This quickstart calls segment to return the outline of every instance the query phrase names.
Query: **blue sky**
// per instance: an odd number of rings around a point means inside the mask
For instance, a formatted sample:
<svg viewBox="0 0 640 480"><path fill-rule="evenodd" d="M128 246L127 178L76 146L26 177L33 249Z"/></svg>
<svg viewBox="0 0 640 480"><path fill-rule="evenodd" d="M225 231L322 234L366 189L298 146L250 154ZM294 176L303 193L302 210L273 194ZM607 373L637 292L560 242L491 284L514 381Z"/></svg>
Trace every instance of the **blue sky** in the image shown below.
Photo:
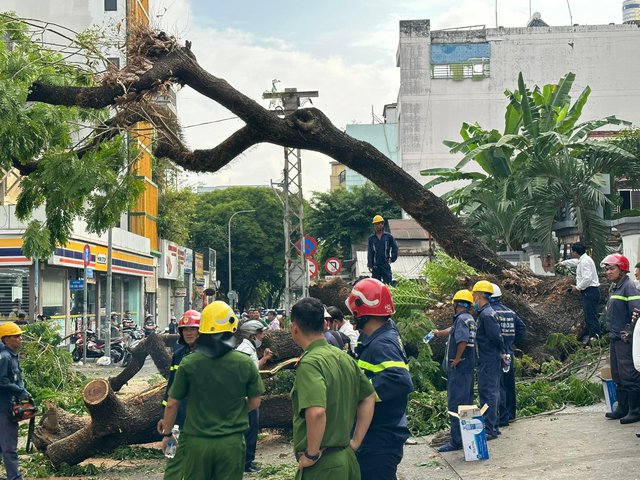
<svg viewBox="0 0 640 480"><path fill-rule="evenodd" d="M372 123L372 111L380 118L383 106L396 101L399 85L399 73L395 64L400 19L431 19L432 30L480 24L495 27L495 0L326 0L307 2L282 0L150 0L161 14L158 26L184 40L193 41L193 50L202 66L215 75L226 79L231 85L267 107L268 103L261 99L262 92L271 88L271 80L279 79L278 88L296 87L300 90L318 90L321 94L314 102L340 129L351 123ZM282 148L263 145L251 149L220 172L210 175L188 176L188 183L211 185L265 185L280 180L282 168ZM570 0L572 18L565 0L531 0L532 12L539 11L549 25L621 23L622 0ZM229 112L189 89L180 92L178 108L181 121L186 126L233 117ZM243 125L238 119L186 129L186 138L191 148L211 148ZM310 152L303 152L303 174L305 194L329 189L330 158ZM498 0L498 24L506 27L525 26L529 18L529 0Z"/></svg>

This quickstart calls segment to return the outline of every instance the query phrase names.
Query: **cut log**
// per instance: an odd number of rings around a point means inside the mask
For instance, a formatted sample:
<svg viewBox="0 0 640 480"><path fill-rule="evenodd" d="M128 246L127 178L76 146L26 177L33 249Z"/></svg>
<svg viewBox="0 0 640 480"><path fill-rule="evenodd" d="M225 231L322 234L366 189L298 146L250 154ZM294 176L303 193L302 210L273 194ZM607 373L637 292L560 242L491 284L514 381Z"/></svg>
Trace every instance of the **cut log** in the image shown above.
<svg viewBox="0 0 640 480"><path fill-rule="evenodd" d="M260 419L259 424L260 428L292 428L292 403L288 394L283 394L279 395L275 395L263 396L260 409Z"/></svg>
<svg viewBox="0 0 640 480"><path fill-rule="evenodd" d="M156 425L163 412L162 401L166 385L162 384L122 402L116 396L107 380L97 379L88 383L83 390L83 399L90 416L90 421L77 431L48 445L45 454L54 465L68 464L75 465L101 450L109 450L121 445L147 443L162 440L156 429Z"/></svg>
<svg viewBox="0 0 640 480"><path fill-rule="evenodd" d="M48 403L38 425L34 430L33 443L38 451L44 452L48 445L64 438L87 426L90 422L90 417L71 414L61 409L58 409L53 403Z"/></svg>
<svg viewBox="0 0 640 480"><path fill-rule="evenodd" d="M302 355L303 351L299 346L295 344L289 331L281 330L275 331L267 331L263 340L263 343L261 347L258 351L258 356L261 357L265 348L269 348L273 352L273 356L271 360L270 364L276 364L284 360Z"/></svg>

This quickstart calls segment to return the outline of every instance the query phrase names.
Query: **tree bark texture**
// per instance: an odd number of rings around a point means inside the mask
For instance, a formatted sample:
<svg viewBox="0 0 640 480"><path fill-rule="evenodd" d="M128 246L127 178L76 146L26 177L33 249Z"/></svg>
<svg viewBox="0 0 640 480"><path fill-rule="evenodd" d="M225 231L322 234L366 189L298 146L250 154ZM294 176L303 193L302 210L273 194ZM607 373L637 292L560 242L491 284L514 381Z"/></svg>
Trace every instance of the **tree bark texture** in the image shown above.
<svg viewBox="0 0 640 480"><path fill-rule="evenodd" d="M258 352L260 358L265 348L269 348L274 353L269 365L276 364L284 360L302 355L303 351L293 340L290 332L283 330L277 331L267 331L263 340L263 343ZM268 370L269 366L266 367Z"/></svg>
<svg viewBox="0 0 640 480"><path fill-rule="evenodd" d="M91 420L74 432L49 444L44 452L54 465L68 464L73 465L77 464L101 450L110 450L120 445L147 443L162 439L156 430L156 425L163 412L162 401L166 385L162 384L122 402L111 389L109 382L103 379L96 379L88 383L83 391L83 398ZM40 434L39 438L44 441L47 434ZM81 426L81 422L76 422L73 427Z"/></svg>
<svg viewBox="0 0 640 480"><path fill-rule="evenodd" d="M282 394L278 395L273 395L263 396L260 408L260 428L292 428L292 403L288 394Z"/></svg>

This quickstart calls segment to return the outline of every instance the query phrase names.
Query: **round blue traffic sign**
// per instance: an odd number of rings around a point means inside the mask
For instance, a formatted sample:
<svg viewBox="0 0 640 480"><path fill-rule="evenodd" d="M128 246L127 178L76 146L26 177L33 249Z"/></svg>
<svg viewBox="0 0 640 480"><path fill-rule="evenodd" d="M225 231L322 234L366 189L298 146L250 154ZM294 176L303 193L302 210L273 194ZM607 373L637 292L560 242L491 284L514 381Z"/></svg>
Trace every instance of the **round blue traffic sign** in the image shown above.
<svg viewBox="0 0 640 480"><path fill-rule="evenodd" d="M89 244L85 244L83 250L83 259L84 265L85 267L89 266L91 259L91 252Z"/></svg>
<svg viewBox="0 0 640 480"><path fill-rule="evenodd" d="M310 256L315 254L317 250L317 240L310 236L305 236L304 239L305 246L304 247L304 256ZM300 253L300 240L295 244L296 248Z"/></svg>

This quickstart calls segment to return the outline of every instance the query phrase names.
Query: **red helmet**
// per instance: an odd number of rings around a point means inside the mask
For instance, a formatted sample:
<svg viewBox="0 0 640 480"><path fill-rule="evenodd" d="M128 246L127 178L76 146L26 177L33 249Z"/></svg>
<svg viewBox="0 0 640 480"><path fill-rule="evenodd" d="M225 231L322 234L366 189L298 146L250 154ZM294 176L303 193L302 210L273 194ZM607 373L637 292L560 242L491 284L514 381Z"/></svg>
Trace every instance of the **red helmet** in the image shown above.
<svg viewBox="0 0 640 480"><path fill-rule="evenodd" d="M178 323L178 329L185 327L199 327L201 318L201 314L195 310L188 310L183 314Z"/></svg>
<svg viewBox="0 0 640 480"><path fill-rule="evenodd" d="M619 267L622 271L626 272L630 272L629 265L629 260L623 255L617 253L611 254L604 258L601 263L601 267L608 265L615 265Z"/></svg>
<svg viewBox="0 0 640 480"><path fill-rule="evenodd" d="M395 311L389 288L377 279L367 278L356 283L346 301L346 305L354 317L369 316L391 316Z"/></svg>

